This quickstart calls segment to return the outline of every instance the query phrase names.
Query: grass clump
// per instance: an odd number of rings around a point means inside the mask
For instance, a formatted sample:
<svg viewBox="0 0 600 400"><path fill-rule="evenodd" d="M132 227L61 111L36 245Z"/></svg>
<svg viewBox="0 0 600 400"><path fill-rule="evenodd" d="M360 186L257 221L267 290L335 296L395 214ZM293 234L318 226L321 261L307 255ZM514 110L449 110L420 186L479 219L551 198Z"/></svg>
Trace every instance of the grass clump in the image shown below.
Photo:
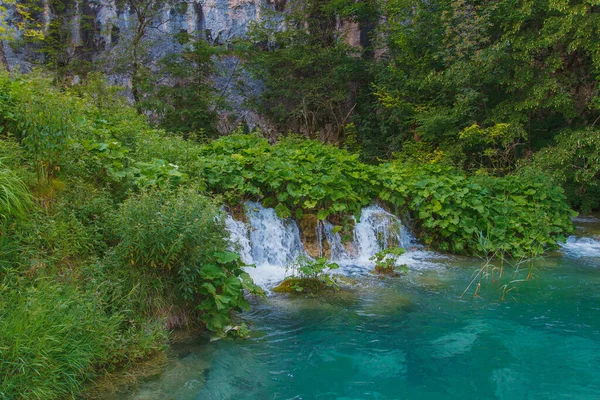
<svg viewBox="0 0 600 400"><path fill-rule="evenodd" d="M0 337L0 399L55 399L74 398L83 388L83 383L95 373L97 366L105 364L114 339L117 335L120 319L117 314L109 315L104 312L99 301L90 292L83 292L68 284L62 285L41 281L20 291L3 287L0 292L0 324L2 333Z"/></svg>
<svg viewBox="0 0 600 400"><path fill-rule="evenodd" d="M12 217L23 217L28 209L30 209L32 205L32 197L29 189L20 177L11 169L5 166L0 158L0 219L6 219Z"/></svg>
<svg viewBox="0 0 600 400"><path fill-rule="evenodd" d="M315 294L327 290L338 290L338 285L333 277L328 272L339 268L339 264L327 262L327 258L319 258L312 260L306 257L299 257L293 263L288 266L288 270L291 271L291 275L285 278L273 291L277 293L293 293L297 294L304 293Z"/></svg>
<svg viewBox="0 0 600 400"><path fill-rule="evenodd" d="M408 268L405 264L397 265L397 261L399 257L406 253L406 249L398 247L391 247L376 253L370 260L375 262L375 266L373 273L381 275L386 275L395 277L408 272Z"/></svg>
<svg viewBox="0 0 600 400"><path fill-rule="evenodd" d="M240 311L250 308L243 291L255 294L262 293L242 267L239 255L228 251L229 246L228 237L221 213L214 202L193 189L150 189L131 197L122 204L115 218L117 235L120 241L113 251L120 271L126 271L128 284L137 291L137 303L142 313L153 315L161 315L167 318L169 327L178 328L201 323L217 335L242 333L246 330L234 326L231 316L233 311Z"/></svg>

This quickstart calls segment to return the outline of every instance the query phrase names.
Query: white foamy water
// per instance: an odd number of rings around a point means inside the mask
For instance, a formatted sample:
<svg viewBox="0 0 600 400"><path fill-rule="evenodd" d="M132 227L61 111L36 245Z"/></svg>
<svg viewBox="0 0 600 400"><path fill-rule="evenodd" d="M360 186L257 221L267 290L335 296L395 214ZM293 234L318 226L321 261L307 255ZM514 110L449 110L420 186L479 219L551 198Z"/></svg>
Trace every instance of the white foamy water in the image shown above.
<svg viewBox="0 0 600 400"><path fill-rule="evenodd" d="M577 258L586 257L600 257L600 241L590 237L583 237L569 236L565 244L560 244L563 252L567 255L571 257Z"/></svg>
<svg viewBox="0 0 600 400"><path fill-rule="evenodd" d="M264 207L258 203L250 202L245 204L247 222L237 221L230 214L225 218L226 227L230 234L231 250L239 252L242 260L246 264L255 266L244 268L257 284L264 287L270 286L284 279L286 275L286 266L304 252L300 237L300 232L294 220L280 220L273 209Z"/></svg>
<svg viewBox="0 0 600 400"><path fill-rule="evenodd" d="M234 220L231 216L227 216L226 223L232 243L232 249L240 252L242 260L247 264L255 264L255 268L250 267L246 269L256 283L264 287L270 287L284 279L287 272L286 267L300 255L306 255L300 236L300 231L295 221L291 219L280 220L273 209L263 207L260 203L248 202L245 206L248 223ZM327 244L330 250L330 260L342 265L335 273L348 275L365 274L373 268L374 264L370 259L375 253L389 247L399 246L414 250L416 241L397 217L378 206L372 206L362 209L360 221L355 226L353 243L343 244L340 232L335 232L334 225L327 221L320 222L317 229L318 242L321 249ZM436 253L419 250L410 251L398 258L397 265L406 264L412 269L422 269L436 267L435 259L442 257Z"/></svg>
<svg viewBox="0 0 600 400"><path fill-rule="evenodd" d="M230 234L230 241L232 245L231 250L239 253L243 262L246 264L254 264L252 253L251 244L249 236L250 226L244 222L235 220L231 215L227 215L225 221L226 227Z"/></svg>
<svg viewBox="0 0 600 400"><path fill-rule="evenodd" d="M369 259L378 252L389 247L400 247L409 248L415 245L415 241L398 217L386 211L378 205L363 208L360 219L360 222L356 223L354 230L354 240L357 251L356 258L352 261L358 264L370 266L372 263Z"/></svg>
<svg viewBox="0 0 600 400"><path fill-rule="evenodd" d="M276 265L286 265L304 252L300 236L299 228L294 220L290 219L283 220L278 217L274 209L264 207L258 203L249 202L247 205L247 216L251 227L250 238L253 260L258 265L263 265L267 264Z"/></svg>

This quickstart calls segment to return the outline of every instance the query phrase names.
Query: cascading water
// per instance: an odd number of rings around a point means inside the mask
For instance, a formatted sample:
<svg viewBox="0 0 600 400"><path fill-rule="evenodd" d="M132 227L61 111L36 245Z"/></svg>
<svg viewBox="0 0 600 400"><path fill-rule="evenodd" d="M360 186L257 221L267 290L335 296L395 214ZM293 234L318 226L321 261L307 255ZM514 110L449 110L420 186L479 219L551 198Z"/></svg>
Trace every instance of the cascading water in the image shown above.
<svg viewBox="0 0 600 400"><path fill-rule="evenodd" d="M268 264L273 265L284 266L295 259L304 252L302 243L300 237L300 232L296 222L290 219L283 220L278 217L273 208L266 208L258 203L250 202L246 204L247 210L247 216L251 227L250 238L252 249L252 255L254 262L258 265L263 265Z"/></svg>
<svg viewBox="0 0 600 400"><path fill-rule="evenodd" d="M243 261L248 264L254 264L257 268L249 268L248 271L257 284L265 286L278 282L285 278L287 265L301 255L306 255L298 226L294 220L290 219L283 220L278 217L273 209L263 207L260 203L248 202L245 206L248 223L237 221L230 217L225 220L230 233L233 249L240 252ZM396 216L375 205L362 209L360 221L354 227L354 242L344 246L340 233L335 231L334 225L327 221L320 222L317 229L317 236L322 255L324 242L330 247L330 260L342 265L341 273L353 273L372 268L373 263L370 259L374 254L388 247L396 246L411 248L415 246L415 240ZM401 262L421 262L419 254L425 252L409 252Z"/></svg>
<svg viewBox="0 0 600 400"><path fill-rule="evenodd" d="M286 266L300 255L305 254L300 237L300 232L296 222L290 219L283 220L278 217L273 209L263 207L260 203L248 202L245 206L248 223L237 221L229 216L225 222L230 233L230 238L233 245L232 249L240 252L242 260L247 264L254 264L256 268L250 267L246 270L258 285L266 286L284 279L286 274Z"/></svg>
<svg viewBox="0 0 600 400"><path fill-rule="evenodd" d="M341 263L345 263L351 260L352 257L349 251L343 245L341 236L338 232L334 232L334 225L327 221L322 221L322 229L331 252L330 259L335 262Z"/></svg>
<svg viewBox="0 0 600 400"><path fill-rule="evenodd" d="M249 236L250 226L244 222L235 220L231 215L227 215L225 221L226 227L230 234L230 241L232 245L232 250L239 253L243 262L246 264L253 264L254 260L252 254L252 249Z"/></svg>
<svg viewBox="0 0 600 400"><path fill-rule="evenodd" d="M361 264L370 264L369 258L378 252L386 248L396 246L407 248L414 246L415 240L408 232L399 219L379 206L375 205L363 209L361 215L360 222L356 223L354 230L354 239L357 251L356 261Z"/></svg>
<svg viewBox="0 0 600 400"><path fill-rule="evenodd" d="M591 257L596 258L600 257L600 241L596 238L586 237L582 237L570 236L564 244L560 244L562 249L565 254L569 256L574 258Z"/></svg>

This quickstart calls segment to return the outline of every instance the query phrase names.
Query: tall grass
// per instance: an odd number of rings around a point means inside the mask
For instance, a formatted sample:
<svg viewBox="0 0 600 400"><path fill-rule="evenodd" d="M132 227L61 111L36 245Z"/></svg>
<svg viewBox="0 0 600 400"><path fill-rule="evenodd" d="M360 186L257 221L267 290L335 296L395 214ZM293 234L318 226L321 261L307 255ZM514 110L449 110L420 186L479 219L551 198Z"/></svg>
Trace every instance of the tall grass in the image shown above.
<svg viewBox="0 0 600 400"><path fill-rule="evenodd" d="M67 284L56 285L42 280L24 290L6 289L1 290L0 310L0 399L60 399L75 398L82 388L83 383L92 376L96 366L104 364L112 338L116 334L120 318L116 315L107 316L101 309L93 294L82 292Z"/></svg>
<svg viewBox="0 0 600 400"><path fill-rule="evenodd" d="M25 215L27 210L32 204L32 197L30 192L22 180L10 169L3 165L0 159L0 218L7 218L12 216L17 217L21 217Z"/></svg>

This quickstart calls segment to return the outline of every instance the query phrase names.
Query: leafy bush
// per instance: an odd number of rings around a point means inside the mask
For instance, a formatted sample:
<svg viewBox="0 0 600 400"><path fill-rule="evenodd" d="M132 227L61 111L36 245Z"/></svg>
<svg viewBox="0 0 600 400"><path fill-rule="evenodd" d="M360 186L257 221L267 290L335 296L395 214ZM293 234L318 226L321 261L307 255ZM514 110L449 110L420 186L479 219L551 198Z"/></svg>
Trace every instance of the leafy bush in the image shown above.
<svg viewBox="0 0 600 400"><path fill-rule="evenodd" d="M393 276L398 276L402 273L408 272L408 267L405 265L396 266L398 258L406 252L405 248L395 247L391 247L376 253L370 260L375 262L374 273Z"/></svg>
<svg viewBox="0 0 600 400"><path fill-rule="evenodd" d="M580 208L583 213L587 213L594 209L600 207L600 151L600 130L591 128L563 132L557 136L555 145L543 149L534 156L533 165L537 170L542 171L551 175L555 182L565 188L569 200L574 207Z"/></svg>
<svg viewBox="0 0 600 400"><path fill-rule="evenodd" d="M566 234L572 231L571 212L561 188L544 181L511 176L500 178L483 175L468 177L453 169L439 165L416 165L392 163L380 167L380 179L384 187L378 197L399 210L410 211L416 220L418 229L424 242L442 250L458 253L481 253L518 256L540 254L546 248L556 247L558 241L564 241Z"/></svg>
<svg viewBox="0 0 600 400"><path fill-rule="evenodd" d="M83 104L74 97L64 95L56 88L52 86L49 79L38 73L25 77L10 79L4 72L0 76L0 86L5 93L0 104L0 125L4 126L6 131L15 136L26 150L32 161L38 176L38 182L47 181L59 171L61 163L67 153L68 144L70 139L78 128L86 121L81 118L83 111Z"/></svg>
<svg viewBox="0 0 600 400"><path fill-rule="evenodd" d="M161 159L153 159L149 162L137 161L128 156L129 149L121 145L118 141L98 142L91 140L87 140L82 142L83 147L87 153L86 156L90 158L87 162L95 162L97 169L105 171L109 179L115 182L129 183L138 188L148 186L157 186L162 187L168 184L172 184L176 185L185 180L186 175L180 172L178 166Z"/></svg>
<svg viewBox="0 0 600 400"><path fill-rule="evenodd" d="M312 141L295 138L285 139L275 145L269 145L267 140L251 135L234 135L214 141L203 147L200 162L210 190L224 194L226 201L236 204L246 199L261 200L264 206L274 207L280 218L294 217L299 220L307 213L316 214L319 219L331 219L338 225L339 219L351 215L360 215L360 209L375 200L381 200L399 213L407 212L415 219L418 232L425 243L441 250L467 254L480 252L509 254L514 256L538 254L544 249L553 247L571 231L570 211L561 189L535 177L528 179L512 176L497 178L484 175L468 176L452 168L438 164L390 163L375 167L361 163L355 156L343 150Z"/></svg>
<svg viewBox="0 0 600 400"><path fill-rule="evenodd" d="M329 262L324 257L313 260L303 257L299 257L286 268L291 271L291 275L287 277L273 290L279 293L316 293L325 290L337 290L338 286L334 279L327 272L340 268L338 264Z"/></svg>
<svg viewBox="0 0 600 400"><path fill-rule="evenodd" d="M165 190L154 189L145 191L126 200L115 217L115 229L120 242L115 249L115 256L122 266L131 270L132 286L140 286L139 307L152 315L159 314L165 306L173 305L192 316L197 321L202 320L210 330L218 333L231 325L231 311L247 309L249 305L244 297L244 289L254 293L261 293L247 273L243 271L237 254L228 252L228 237L222 216L216 206L211 200L191 189Z"/></svg>
<svg viewBox="0 0 600 400"><path fill-rule="evenodd" d="M318 142L290 137L272 146L266 140L253 135L233 135L212 142L204 147L201 154L202 172L210 189L225 196L226 200L234 205L246 199L261 200L265 206L274 207L280 217L284 218L294 216L300 220L305 213L315 213L322 221L330 215L360 215L360 209L371 202L376 193L373 189L373 168L360 162L357 156L335 147L322 144Z"/></svg>

